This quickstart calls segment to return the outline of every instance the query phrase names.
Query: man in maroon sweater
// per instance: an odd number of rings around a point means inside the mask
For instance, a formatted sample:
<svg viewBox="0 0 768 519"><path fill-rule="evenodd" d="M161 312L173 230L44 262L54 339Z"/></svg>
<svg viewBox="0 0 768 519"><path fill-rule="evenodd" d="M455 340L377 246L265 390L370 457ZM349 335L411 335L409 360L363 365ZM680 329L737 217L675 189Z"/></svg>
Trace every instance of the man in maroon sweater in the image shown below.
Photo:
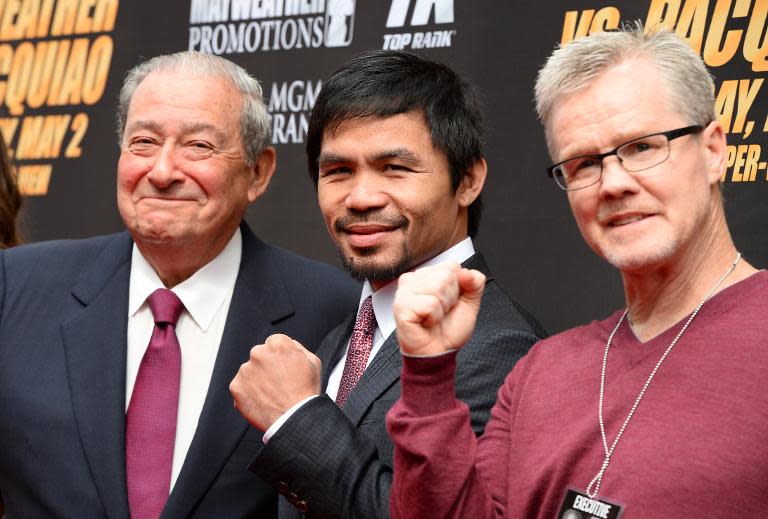
<svg viewBox="0 0 768 519"><path fill-rule="evenodd" d="M759 517L768 509L768 451L765 447L768 370L768 273L756 270L737 252L726 225L720 184L727 157L725 133L714 112L713 83L700 58L671 32L644 35L641 26L577 40L554 52L540 73L536 87L537 107L555 164L548 171L566 195L582 235L595 252L620 270L625 290L627 309L541 342L512 371L501 389L484 435L478 441L469 426L466 407L453 396L452 383L456 352L470 335L481 296L483 275L457 266L440 266L401 276L395 303L398 338L404 357L401 398L388 415L388 429L395 443L395 467L391 503L392 517L527 518Z"/></svg>

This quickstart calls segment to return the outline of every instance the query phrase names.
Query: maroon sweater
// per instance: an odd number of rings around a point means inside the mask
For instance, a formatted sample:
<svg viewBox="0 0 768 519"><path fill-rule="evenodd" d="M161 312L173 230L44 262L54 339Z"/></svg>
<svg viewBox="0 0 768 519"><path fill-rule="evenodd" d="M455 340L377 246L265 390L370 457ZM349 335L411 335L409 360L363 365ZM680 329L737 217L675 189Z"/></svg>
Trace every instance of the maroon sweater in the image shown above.
<svg viewBox="0 0 768 519"><path fill-rule="evenodd" d="M478 442L470 427L467 409L453 394L454 353L434 358L404 358L401 398L388 414L387 425L395 444L395 467L391 498L392 518L555 518L568 487L584 490L604 460L597 413L602 356L605 343L622 312L618 312L606 319L570 330L539 343L515 367L500 390L485 433ZM625 506L622 519L669 518L729 518L764 517L768 509L768 272L763 271L725 289L707 302L661 366L617 446L602 483L599 497ZM683 325L684 320L652 340L641 344L624 321L614 338L607 362L604 414L609 447L653 367Z"/></svg>

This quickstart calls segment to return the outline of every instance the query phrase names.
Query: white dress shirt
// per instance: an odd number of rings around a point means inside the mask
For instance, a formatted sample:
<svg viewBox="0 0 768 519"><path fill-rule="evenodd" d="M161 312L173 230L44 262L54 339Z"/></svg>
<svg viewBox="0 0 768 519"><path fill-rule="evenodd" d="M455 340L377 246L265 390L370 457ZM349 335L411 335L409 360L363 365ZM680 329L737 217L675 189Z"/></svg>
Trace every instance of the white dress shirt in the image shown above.
<svg viewBox="0 0 768 519"><path fill-rule="evenodd" d="M221 253L189 278L172 289L182 302L184 307L175 329L179 341L182 358L178 408L171 481L171 490L179 474L196 429L206 396L222 336L240 264L242 251L242 237L238 228ZM126 410L129 404L141 361L148 346L154 325L154 321L147 299L150 294L164 285L156 273L134 244L130 271L127 342L126 389Z"/></svg>
<svg viewBox="0 0 768 519"><path fill-rule="evenodd" d="M358 314L363 303L368 296L372 296L372 302L377 324L373 339L372 349L367 361L366 368L372 361L386 340L396 329L393 306L398 280L396 279L375 292L367 279L364 283L358 307ZM462 263L472 256L475 252L471 238L467 238L450 248L422 264L414 270L451 261ZM349 342L340 360L331 371L325 393L334 401L338 392L346 360L346 353L349 346ZM286 411L265 433L263 438L264 444L274 435L282 424L298 409L305 403L319 395L314 395L299 402Z"/></svg>

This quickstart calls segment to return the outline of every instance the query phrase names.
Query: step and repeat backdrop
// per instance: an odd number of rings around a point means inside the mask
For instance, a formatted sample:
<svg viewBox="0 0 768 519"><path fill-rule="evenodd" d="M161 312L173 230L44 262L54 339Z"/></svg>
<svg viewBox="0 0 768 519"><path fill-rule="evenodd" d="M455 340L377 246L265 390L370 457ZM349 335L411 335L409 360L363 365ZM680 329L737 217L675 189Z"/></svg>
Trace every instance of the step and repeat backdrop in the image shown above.
<svg viewBox="0 0 768 519"><path fill-rule="evenodd" d="M531 309L552 332L604 315L623 303L620 278L585 246L571 217L565 196L546 175L547 157L542 131L533 111L532 88L537 70L556 44L635 20L672 28L700 53L716 78L717 112L729 135L728 167L723 176L729 222L738 248L758 267L767 267L768 177L768 37L767 33L768 0L619 0L563 1L495 0L202 0L165 2L154 0L0 0L0 128L17 167L19 181L26 196L23 225L26 241L84 237L123 229L115 204L115 170L119 152L114 127L115 102L125 72L143 58L188 49L217 54L237 62L261 80L272 117L273 141L278 151L278 171L268 192L252 206L247 219L261 238L311 257L337 264L336 256L322 223L304 155L305 129L323 78L356 53L373 48L408 50L449 64L479 85L485 100L489 176L485 192L485 211L477 242L505 289Z"/></svg>

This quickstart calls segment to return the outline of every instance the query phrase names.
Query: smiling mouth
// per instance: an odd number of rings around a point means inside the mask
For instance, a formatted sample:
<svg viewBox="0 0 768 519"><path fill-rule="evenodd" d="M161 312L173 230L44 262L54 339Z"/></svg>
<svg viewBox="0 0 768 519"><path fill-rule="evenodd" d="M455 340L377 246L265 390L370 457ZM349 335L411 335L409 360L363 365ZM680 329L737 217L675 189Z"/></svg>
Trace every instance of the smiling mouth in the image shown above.
<svg viewBox="0 0 768 519"><path fill-rule="evenodd" d="M644 215L633 215L630 216L618 218L609 222L608 225L612 227L617 227L631 224L642 220L648 217Z"/></svg>
<svg viewBox="0 0 768 519"><path fill-rule="evenodd" d="M384 227L377 225L375 226L353 226L342 230L346 235L350 245L356 248L367 248L374 247L381 244L392 232L396 231L400 227Z"/></svg>
<svg viewBox="0 0 768 519"><path fill-rule="evenodd" d="M176 197L172 198L166 197L144 197L140 200L147 202L154 203L176 203L189 202L193 200L186 198L180 198Z"/></svg>

